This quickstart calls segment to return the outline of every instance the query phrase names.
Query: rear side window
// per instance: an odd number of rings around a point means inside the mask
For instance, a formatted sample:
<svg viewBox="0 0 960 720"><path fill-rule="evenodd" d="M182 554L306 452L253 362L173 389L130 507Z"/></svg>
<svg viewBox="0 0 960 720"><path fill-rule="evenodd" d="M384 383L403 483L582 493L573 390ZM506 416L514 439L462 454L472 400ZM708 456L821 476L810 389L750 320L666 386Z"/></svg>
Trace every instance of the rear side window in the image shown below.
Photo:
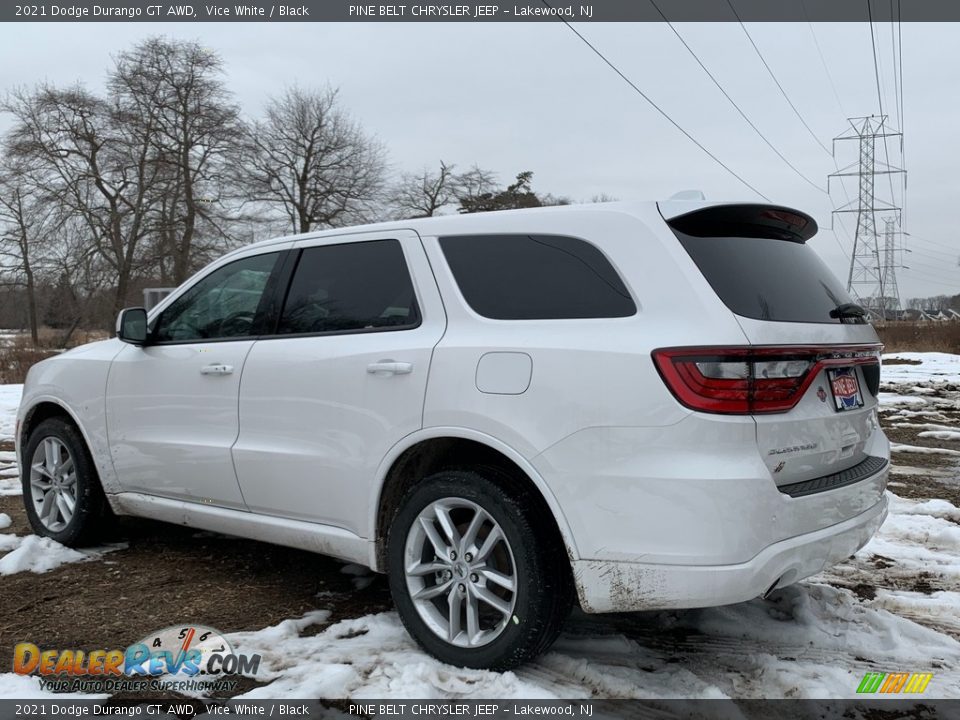
<svg viewBox="0 0 960 720"><path fill-rule="evenodd" d="M853 302L843 286L812 248L802 242L764 237L693 236L674 230L682 244L719 297L732 312L745 317L770 321L821 323L841 323L840 319L831 317L830 313L840 305Z"/></svg>
<svg viewBox="0 0 960 720"><path fill-rule="evenodd" d="M565 236L516 234L512 235L477 235L444 237L439 240L441 248L464 298L473 310L484 317L501 320L602 318L624 317L636 314L636 307L625 285L606 257L594 245L579 239Z"/></svg>
<svg viewBox="0 0 960 720"><path fill-rule="evenodd" d="M278 329L279 334L306 334L401 329L419 326L420 316L412 283L400 244L396 239L305 248L299 259L283 309Z"/></svg>

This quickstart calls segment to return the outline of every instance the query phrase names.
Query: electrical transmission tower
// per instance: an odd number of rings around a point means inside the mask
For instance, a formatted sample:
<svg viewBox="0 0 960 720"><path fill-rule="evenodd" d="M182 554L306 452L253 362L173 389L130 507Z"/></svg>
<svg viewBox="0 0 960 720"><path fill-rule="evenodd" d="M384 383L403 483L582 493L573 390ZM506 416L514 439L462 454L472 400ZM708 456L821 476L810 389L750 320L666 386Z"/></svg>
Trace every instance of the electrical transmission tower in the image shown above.
<svg viewBox="0 0 960 720"><path fill-rule="evenodd" d="M882 275L884 294L882 298L885 317L888 312L894 316L898 316L901 309L901 304L896 275L896 269L899 265L896 261L896 241L895 218L885 218L883 272Z"/></svg>
<svg viewBox="0 0 960 720"><path fill-rule="evenodd" d="M852 293L866 309L876 316L884 317L889 293L885 287L888 266L881 257L875 217L877 211L893 212L896 217L900 209L892 195L892 182L890 202L877 198L875 191L875 176L899 174L905 171L878 160L875 151L878 138L883 144L888 136L902 138L902 133L892 131L886 125L887 115L848 118L851 128L834 139L834 155L837 141L856 140L860 149L858 160L828 177L828 191L831 177L858 177L858 197L835 210L834 213L857 213L857 223L848 276L847 290Z"/></svg>

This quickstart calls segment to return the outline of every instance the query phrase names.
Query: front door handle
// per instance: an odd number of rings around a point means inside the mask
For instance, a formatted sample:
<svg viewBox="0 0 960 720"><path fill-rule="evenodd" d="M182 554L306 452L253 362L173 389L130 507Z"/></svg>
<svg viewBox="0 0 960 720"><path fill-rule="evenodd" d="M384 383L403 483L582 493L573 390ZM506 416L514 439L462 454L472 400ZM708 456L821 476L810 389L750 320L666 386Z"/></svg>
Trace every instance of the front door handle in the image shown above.
<svg viewBox="0 0 960 720"><path fill-rule="evenodd" d="M200 370L201 374L206 375L216 375L220 376L232 374L234 370L233 366L224 364L213 364L202 367Z"/></svg>
<svg viewBox="0 0 960 720"><path fill-rule="evenodd" d="M367 366L367 372L371 374L391 375L411 374L413 367L411 363L403 362L396 362L392 360L385 360L372 363Z"/></svg>

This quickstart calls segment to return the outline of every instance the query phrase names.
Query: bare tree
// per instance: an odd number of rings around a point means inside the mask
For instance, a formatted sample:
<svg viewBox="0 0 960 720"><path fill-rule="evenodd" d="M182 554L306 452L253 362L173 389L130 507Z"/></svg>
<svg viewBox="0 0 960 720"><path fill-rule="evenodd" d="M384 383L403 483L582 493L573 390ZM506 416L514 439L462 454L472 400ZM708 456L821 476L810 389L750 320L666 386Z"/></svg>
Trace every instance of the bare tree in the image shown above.
<svg viewBox="0 0 960 720"><path fill-rule="evenodd" d="M243 169L251 200L281 208L294 232L306 232L319 227L337 227L365 220L380 200L384 188L386 167L385 152L379 142L367 135L337 104L337 91L333 89L314 91L291 88L268 103L264 119L253 123L247 136Z"/></svg>
<svg viewBox="0 0 960 720"><path fill-rule="evenodd" d="M390 203L396 215L401 218L419 218L436 216L440 210L456 203L462 190L461 178L454 173L454 166L446 164L441 159L439 169L436 173L424 168L420 174L404 173L390 195Z"/></svg>
<svg viewBox="0 0 960 720"><path fill-rule="evenodd" d="M237 161L241 129L238 112L223 82L222 62L218 56L197 43L156 37L148 39L119 55L109 77L109 87L125 122L152 129L151 141L158 168L157 180L164 185L156 224L159 258L171 264L170 278L175 285L183 282L217 245L198 247L198 236L204 224L208 236L216 239L224 236L223 224L229 215L224 206L228 168Z"/></svg>
<svg viewBox="0 0 960 720"><path fill-rule="evenodd" d="M462 205L465 200L470 204L482 196L492 194L498 190L496 173L482 168L475 164L471 169L457 176L457 199Z"/></svg>
<svg viewBox="0 0 960 720"><path fill-rule="evenodd" d="M142 122L130 122L122 105L96 97L78 85L64 90L45 85L31 91L17 90L2 103L2 109L13 115L14 125L7 135L6 151L10 157L29 165L55 197L66 214L73 214L80 219L87 234L87 242L109 266L115 275L114 310L119 311L126 303L131 281L142 266L141 250L148 232L159 190L158 177L160 167L156 160L154 144L157 120L149 116Z"/></svg>
<svg viewBox="0 0 960 720"><path fill-rule="evenodd" d="M50 245L63 220L57 204L32 182L25 168L9 158L5 158L0 168L0 268L12 275L13 283L22 287L26 295L28 320L33 344L38 344L39 317L37 301L37 287L44 250Z"/></svg>

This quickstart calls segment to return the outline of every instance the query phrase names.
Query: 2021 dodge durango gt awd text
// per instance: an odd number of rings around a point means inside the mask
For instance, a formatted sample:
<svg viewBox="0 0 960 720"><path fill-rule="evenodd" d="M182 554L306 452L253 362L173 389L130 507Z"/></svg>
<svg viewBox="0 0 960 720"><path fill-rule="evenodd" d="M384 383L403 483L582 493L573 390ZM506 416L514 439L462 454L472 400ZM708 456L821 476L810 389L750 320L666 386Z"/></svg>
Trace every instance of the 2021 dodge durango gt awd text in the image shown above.
<svg viewBox="0 0 960 720"><path fill-rule="evenodd" d="M554 640L575 598L586 613L711 606L746 601L816 573L862 548L886 516L889 445L878 425L879 346L876 333L807 243L818 227L805 213L773 205L673 202L575 206L413 220L276 239L234 251L204 269L148 314L138 307L120 313L117 338L87 345L39 363L28 373L16 432L27 513L36 532L71 546L90 541L113 514L141 516L311 550L385 571L401 618L416 641L436 657L459 666L509 668L538 655Z"/></svg>

